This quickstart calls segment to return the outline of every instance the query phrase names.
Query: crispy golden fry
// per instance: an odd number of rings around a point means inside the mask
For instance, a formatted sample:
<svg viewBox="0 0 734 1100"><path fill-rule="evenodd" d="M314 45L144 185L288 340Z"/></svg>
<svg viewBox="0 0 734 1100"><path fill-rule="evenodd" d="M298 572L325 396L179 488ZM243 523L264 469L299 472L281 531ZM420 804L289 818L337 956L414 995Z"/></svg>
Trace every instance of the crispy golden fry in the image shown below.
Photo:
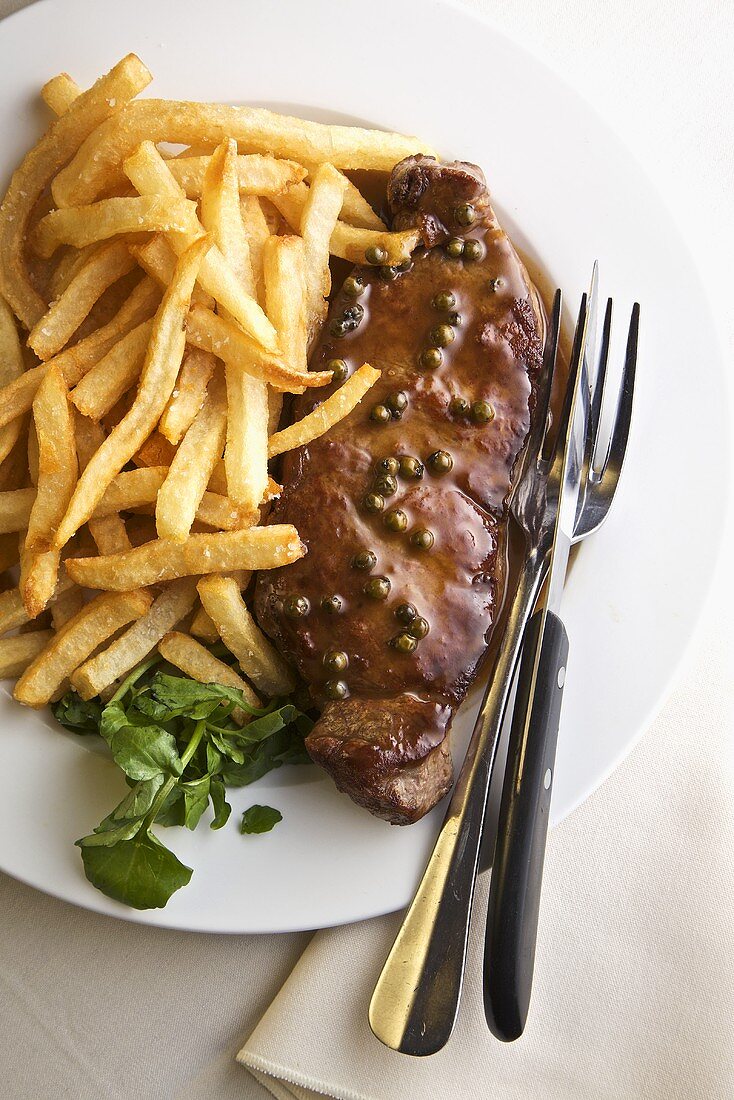
<svg viewBox="0 0 734 1100"><path fill-rule="evenodd" d="M95 242L82 249L76 249L65 245L60 253L49 281L49 295L51 302L61 296L71 281L99 249L107 247L108 242Z"/></svg>
<svg viewBox="0 0 734 1100"><path fill-rule="evenodd" d="M193 306L186 321L186 337L189 343L212 353L223 360L226 365L231 365L256 378L271 382L287 392L301 392L299 387L318 387L328 384L331 379L331 372L297 372L286 365L281 357L263 350L231 322L199 306Z"/></svg>
<svg viewBox="0 0 734 1100"><path fill-rule="evenodd" d="M122 108L150 82L151 75L136 56L130 54L76 100L65 114L50 126L43 138L26 156L14 174L0 209L0 288L11 307L27 329L31 329L46 309L46 304L34 288L25 264L24 250L29 220L37 201L58 171L102 121Z"/></svg>
<svg viewBox="0 0 734 1100"><path fill-rule="evenodd" d="M331 288L331 278L329 264L329 243L340 213L347 181L331 164L322 164L316 171L301 215L300 226L305 248L306 284L306 316L309 336L326 313L327 300Z"/></svg>
<svg viewBox="0 0 734 1100"><path fill-rule="evenodd" d="M39 461L37 493L30 515L25 543L28 551L45 551L50 548L57 527L66 510L76 484L77 462L73 420L69 403L68 389L58 367L51 367L40 385L33 402L33 418L38 444Z"/></svg>
<svg viewBox="0 0 734 1100"><path fill-rule="evenodd" d="M306 253L303 239L295 236L270 237L263 251L263 264L266 292L266 310L278 333L283 356L287 365L298 372L306 372L308 368L307 358L308 334L306 270Z"/></svg>
<svg viewBox="0 0 734 1100"><path fill-rule="evenodd" d="M305 445L326 432L351 412L380 377L380 372L365 363L334 393L320 405L298 422L292 424L271 437L269 443L269 456L273 457L286 451Z"/></svg>
<svg viewBox="0 0 734 1100"><path fill-rule="evenodd" d="M291 670L256 624L241 597L238 584L233 578L219 576L202 578L197 587L203 607L214 623L227 648L236 656L242 670L259 690L270 696L288 694L295 686L295 680Z"/></svg>
<svg viewBox="0 0 734 1100"><path fill-rule="evenodd" d="M23 356L15 320L11 310L4 299L0 297L0 387L5 387L23 374L24 370ZM19 437L23 421L19 418L0 428L0 465L4 462L14 447Z"/></svg>
<svg viewBox="0 0 734 1100"><path fill-rule="evenodd" d="M196 216L196 206L189 200L171 200L153 195L141 195L133 197L113 197L85 206L53 210L39 221L32 234L32 245L39 256L49 258L62 243L82 248L92 243L127 233L173 231L184 232Z"/></svg>
<svg viewBox="0 0 734 1100"><path fill-rule="evenodd" d="M82 268L70 281L65 291L52 304L30 333L28 343L40 359L45 360L56 354L67 344L103 293L115 282L134 269L135 263L124 241L116 241L108 244L94 253Z"/></svg>
<svg viewBox="0 0 734 1100"><path fill-rule="evenodd" d="M214 242L248 294L252 297L255 292L249 245L241 213L237 171L237 146L233 140L222 142L210 159L204 176L201 197L201 219L205 230Z"/></svg>
<svg viewBox="0 0 734 1100"><path fill-rule="evenodd" d="M58 116L63 115L70 107L75 100L82 94L82 90L68 73L62 72L48 81L41 89L41 97L48 107Z"/></svg>
<svg viewBox="0 0 734 1100"><path fill-rule="evenodd" d="M0 679L15 678L25 671L30 664L53 638L53 630L40 630L8 638L0 639Z"/></svg>
<svg viewBox="0 0 734 1100"><path fill-rule="evenodd" d="M132 548L127 534L124 522L118 514L110 514L102 518L91 517L88 522L88 528L100 554L121 553ZM104 432L101 425L77 412L75 418L75 436L80 474L84 471L89 462L104 441Z"/></svg>
<svg viewBox="0 0 734 1100"><path fill-rule="evenodd" d="M215 464L221 456L226 435L227 415L226 394L223 381L219 375L214 375L207 396L201 409L184 437L172 462L167 477L158 494L156 506L156 524L159 537L183 543L189 534ZM259 497L252 509L259 503Z"/></svg>
<svg viewBox="0 0 734 1100"><path fill-rule="evenodd" d="M199 607L193 618L189 628L191 634L204 640L212 644L220 641L219 635L212 621L202 607Z"/></svg>
<svg viewBox="0 0 734 1100"><path fill-rule="evenodd" d="M125 591L138 586L142 587L183 576L224 572L236 569L267 569L289 564L304 555L305 548L291 525L274 525L227 532L193 534L182 544L159 540L137 547L128 553L95 558L67 559L66 570L75 582L86 587L115 591Z"/></svg>
<svg viewBox="0 0 734 1100"><path fill-rule="evenodd" d="M151 603L150 594L143 592L126 591L98 596L89 603L60 630L27 669L15 685L14 696L18 701L28 706L40 708L49 702L63 682L107 639L128 623L145 614Z"/></svg>
<svg viewBox="0 0 734 1100"><path fill-rule="evenodd" d="M73 584L53 601L50 610L54 630L58 631L75 615L81 610L84 604L84 595L82 589Z"/></svg>
<svg viewBox="0 0 734 1100"><path fill-rule="evenodd" d="M185 144L204 142L216 145L228 136L234 138L242 152L260 152L311 164L329 162L342 170L365 169L389 172L397 162L414 153L431 153L430 149L415 138L374 130L320 124L276 114L263 108L237 107L216 104L188 103L148 99L129 105L113 119L102 123L81 148L68 167L57 175L51 190L58 206L78 205L95 199L115 178L120 165L144 140Z"/></svg>
<svg viewBox="0 0 734 1100"><path fill-rule="evenodd" d="M420 232L416 229L397 232L368 230L347 225L343 222L337 222L330 241L330 253L355 264L364 263L366 251L371 248L382 248L387 254L385 262L388 265L398 265L410 259L412 253L420 242Z"/></svg>
<svg viewBox="0 0 734 1100"><path fill-rule="evenodd" d="M19 532L27 528L36 494L34 487L22 489L12 490L0 493L0 533Z"/></svg>
<svg viewBox="0 0 734 1100"><path fill-rule="evenodd" d="M56 547L61 548L93 513L107 486L153 430L173 390L182 359L185 343L184 323L198 269L209 243L205 237L184 253L178 261L175 274L156 316L136 399L130 410L113 430L91 460L80 479L68 509L57 531Z"/></svg>
<svg viewBox="0 0 734 1100"><path fill-rule="evenodd" d="M268 393L268 436L272 436L278 430L281 418L283 406L283 393L269 386Z"/></svg>
<svg viewBox="0 0 734 1100"><path fill-rule="evenodd" d="M264 306L265 298L263 267L263 250L265 243L271 235L269 226L259 199L255 196L241 196L240 201L240 208L241 216L248 242L254 290L258 302Z"/></svg>
<svg viewBox="0 0 734 1100"><path fill-rule="evenodd" d="M15 380L0 389L0 427L8 424L30 409L37 389L50 367L54 365L60 369L68 386L74 387L81 379L120 338L142 321L153 315L160 300L160 292L152 281L146 278L139 283L116 315L109 323L61 353L46 364L27 370Z"/></svg>
<svg viewBox="0 0 734 1100"><path fill-rule="evenodd" d="M23 626L30 622L30 618L24 606L20 587L8 589L0 593L0 636ZM63 573L59 580L54 595L50 602L52 607L55 600L71 587L73 582Z"/></svg>
<svg viewBox="0 0 734 1100"><path fill-rule="evenodd" d="M245 699L252 707L259 708L261 703L258 697L247 682L243 679L229 666L215 657L203 646L192 638L182 633L171 632L158 644L158 650L164 658L191 678L205 684L214 683L233 688L242 692ZM250 720L249 714L236 707L232 713L233 718L241 725Z"/></svg>
<svg viewBox="0 0 734 1100"><path fill-rule="evenodd" d="M122 677L144 659L158 643L191 609L197 596L196 579L187 577L175 581L165 587L143 616L139 619L107 648L84 663L71 675L71 683L84 700L98 694Z"/></svg>
<svg viewBox="0 0 734 1100"><path fill-rule="evenodd" d="M172 461L177 448L168 441L159 431L155 430L136 453L132 460L136 466L141 467L157 466L168 467ZM226 481L222 480L221 487L215 490L226 494Z"/></svg>
<svg viewBox="0 0 734 1100"><path fill-rule="evenodd" d="M125 334L85 375L71 393L71 400L80 413L94 420L101 420L135 384L140 375L153 328L153 320L147 320Z"/></svg>
<svg viewBox="0 0 734 1100"><path fill-rule="evenodd" d="M340 216L340 220L351 226L380 231L384 231L386 227L381 219L375 212L356 186L348 179Z"/></svg>
<svg viewBox="0 0 734 1100"><path fill-rule="evenodd" d="M177 382L159 423L159 430L172 444L177 445L188 430L199 411L205 399L208 385L216 365L215 357L197 348L190 348L185 356Z"/></svg>
<svg viewBox="0 0 734 1100"><path fill-rule="evenodd" d="M151 234L143 244L129 244L129 250L143 270L165 290L170 283L174 272L177 256L164 234ZM214 308L214 299L197 285L192 293L192 300L209 308Z"/></svg>
<svg viewBox="0 0 734 1100"><path fill-rule="evenodd" d="M130 511L155 505L157 496L169 473L168 466L145 467L120 473L110 485L95 510L94 518L90 523L96 523L98 518L115 516L122 511ZM224 495L207 491L203 495L196 511L196 521L223 530L238 530L252 525L257 520L257 515L240 508Z"/></svg>
<svg viewBox="0 0 734 1100"><path fill-rule="evenodd" d="M19 543L20 568L19 573L19 588L27 615L29 620L36 619L45 608L52 595L57 584L60 564L60 554L57 550L43 551L30 551L25 548L22 534Z"/></svg>
<svg viewBox="0 0 734 1100"><path fill-rule="evenodd" d="M257 154L237 156L235 167L238 192L243 195L265 196L278 194L304 179L306 175L306 169L296 162ZM201 197L205 173L209 165L210 156L181 156L169 161L170 170L188 198L195 199ZM237 142L233 149L237 154Z"/></svg>
<svg viewBox="0 0 734 1100"><path fill-rule="evenodd" d="M277 351L277 335L258 303L244 291L237 277L225 260L217 246L212 244L202 262L199 272L199 282L254 340L270 351ZM171 204L180 201L183 193L171 174L169 167L153 144L147 141L142 143L136 153L125 161L124 168L128 177L141 195L156 196ZM186 228L167 233L167 238L177 255L202 236L204 231L197 217L193 216Z"/></svg>

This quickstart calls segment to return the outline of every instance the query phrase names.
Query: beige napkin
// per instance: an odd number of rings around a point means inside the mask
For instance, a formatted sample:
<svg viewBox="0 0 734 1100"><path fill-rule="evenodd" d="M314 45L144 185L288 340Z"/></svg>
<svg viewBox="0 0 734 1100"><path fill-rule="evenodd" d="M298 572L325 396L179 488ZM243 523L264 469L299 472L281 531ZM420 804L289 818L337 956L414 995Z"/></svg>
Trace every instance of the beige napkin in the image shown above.
<svg viewBox="0 0 734 1100"><path fill-rule="evenodd" d="M723 625L708 641L640 745L601 789L553 832L548 845L534 991L527 1031L517 1044L501 1045L485 1029L481 994L481 927L472 936L465 991L458 1026L446 1050L428 1059L412 1059L387 1050L371 1035L366 1006L400 919L398 915L318 933L237 1058L279 1100L310 1100L318 1095L354 1100L463 1100L490 1095L505 1100L640 1098L647 1100L730 1100L734 1093L734 921L732 861L734 783L731 632ZM488 882L485 875L479 891L479 912L484 912Z"/></svg>

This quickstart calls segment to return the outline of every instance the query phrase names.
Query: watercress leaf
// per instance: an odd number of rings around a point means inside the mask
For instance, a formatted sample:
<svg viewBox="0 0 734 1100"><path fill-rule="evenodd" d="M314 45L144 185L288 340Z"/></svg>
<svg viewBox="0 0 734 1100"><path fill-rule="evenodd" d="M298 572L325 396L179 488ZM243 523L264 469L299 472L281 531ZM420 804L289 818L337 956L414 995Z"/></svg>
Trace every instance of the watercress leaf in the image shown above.
<svg viewBox="0 0 734 1100"><path fill-rule="evenodd" d="M93 885L107 896L137 909L161 908L166 905L173 893L188 883L193 872L151 834L144 832L130 839L120 841L108 847L82 847L81 852L86 876Z"/></svg>
<svg viewBox="0 0 734 1100"><path fill-rule="evenodd" d="M172 789L161 805L155 819L157 824L167 827L180 826L184 826L185 816L185 808L183 792L178 784L172 788Z"/></svg>
<svg viewBox="0 0 734 1100"><path fill-rule="evenodd" d="M255 719L242 728L241 735L243 739L253 743L270 737L285 727L295 715L295 708L291 706L286 706L265 716Z"/></svg>
<svg viewBox="0 0 734 1100"><path fill-rule="evenodd" d="M222 768L224 759L222 754L209 738L206 742L205 752L206 754L206 764L207 772L213 776L218 774Z"/></svg>
<svg viewBox="0 0 734 1100"><path fill-rule="evenodd" d="M156 725L137 726L133 725L123 725L109 733L103 732L105 739L109 745L115 761L127 775L136 780L147 780L162 772L177 775L181 775L182 767L175 740L172 734L161 727Z"/></svg>
<svg viewBox="0 0 734 1100"><path fill-rule="evenodd" d="M238 764L244 763L245 759L245 751L243 746L239 744L237 738L226 732L216 732L212 730L208 730L208 735L211 742L216 748L222 756Z"/></svg>
<svg viewBox="0 0 734 1100"><path fill-rule="evenodd" d="M75 691L69 691L51 707L56 718L64 727L81 735L99 733L102 708L98 700L94 699L84 701Z"/></svg>
<svg viewBox="0 0 734 1100"><path fill-rule="evenodd" d="M103 846L108 847L122 841L126 841L134 837L141 827L142 818L125 820L116 824L112 823L108 818L91 834L78 840L76 844L82 848Z"/></svg>
<svg viewBox="0 0 734 1100"><path fill-rule="evenodd" d="M143 818L150 809L155 797L165 780L164 774L160 773L147 780L134 783L130 791L118 806L101 823L94 832L114 828L123 821Z"/></svg>
<svg viewBox="0 0 734 1100"><path fill-rule="evenodd" d="M128 716L130 716L133 709L147 718L152 718L159 722L165 722L170 716L169 709L155 698L147 691L140 691L134 698L128 708Z"/></svg>
<svg viewBox="0 0 734 1100"><path fill-rule="evenodd" d="M225 825L231 813L231 805L226 801L225 788L223 781L219 776L212 776L210 786L210 794L214 813L214 817L210 825L211 829L215 830L219 829Z"/></svg>
<svg viewBox="0 0 734 1100"><path fill-rule="evenodd" d="M210 790L210 778L208 774L198 779L179 783L180 789L183 793L184 807L184 825L191 830L195 829L208 805Z"/></svg>
<svg viewBox="0 0 734 1100"><path fill-rule="evenodd" d="M151 682L150 689L157 699L174 711L185 711L188 716L193 716L193 709L211 703L219 704L222 700L226 700L253 715L263 715L273 708L258 709L252 707L245 701L241 691L217 684L201 684L190 679L158 673ZM202 714L198 717L205 717L209 715Z"/></svg>
<svg viewBox="0 0 734 1100"><path fill-rule="evenodd" d="M272 830L277 823L282 820L282 813L273 807L260 805L254 805L244 811L240 825L240 833L247 834L263 833Z"/></svg>

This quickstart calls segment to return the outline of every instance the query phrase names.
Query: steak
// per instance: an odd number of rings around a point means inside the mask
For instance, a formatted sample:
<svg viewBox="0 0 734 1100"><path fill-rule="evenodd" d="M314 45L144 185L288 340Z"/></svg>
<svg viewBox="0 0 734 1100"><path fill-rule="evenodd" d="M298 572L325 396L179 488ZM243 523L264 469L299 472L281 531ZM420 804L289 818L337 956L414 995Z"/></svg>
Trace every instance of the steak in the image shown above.
<svg viewBox="0 0 734 1100"><path fill-rule="evenodd" d="M294 403L296 419L311 411L365 361L383 373L357 409L322 437L284 458L283 491L269 521L294 524L309 552L293 565L259 574L254 602L260 624L297 666L322 714L305 742L309 753L355 801L389 822L404 824L418 820L448 791L453 777L447 738L451 720L476 675L504 597L509 493L513 468L528 431L542 354L543 319L538 297L513 246L494 216L482 171L468 163L439 164L430 158L412 156L395 167L387 189L393 229L419 228L423 244L401 269L359 266L337 294L310 363L317 371L337 364L337 380L329 389L307 392Z"/></svg>

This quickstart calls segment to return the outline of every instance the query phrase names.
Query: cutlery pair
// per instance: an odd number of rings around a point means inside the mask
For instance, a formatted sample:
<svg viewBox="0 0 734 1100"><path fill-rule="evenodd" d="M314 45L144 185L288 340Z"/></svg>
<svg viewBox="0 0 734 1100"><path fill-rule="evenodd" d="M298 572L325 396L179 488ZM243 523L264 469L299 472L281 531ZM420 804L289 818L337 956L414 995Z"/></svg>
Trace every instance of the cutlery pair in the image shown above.
<svg viewBox="0 0 734 1100"><path fill-rule="evenodd" d="M488 1026L499 1039L515 1040L524 1029L531 992L541 884L556 747L569 644L559 610L571 546L596 531L606 517L618 483L629 434L638 342L639 305L633 307L613 426L606 452L601 452L600 433L611 337L612 300L607 303L598 357L595 353L598 278L595 264L589 294L583 296L576 327L564 403L552 452L548 440L550 392L557 357L562 295L557 290L549 320L534 418L517 473L509 511L526 539L524 560L503 636L466 755L444 821L425 872L376 985L368 1016L373 1033L390 1048L413 1055L429 1055L443 1048L451 1033L458 1013L476 876L479 869L487 799L512 681L519 662L517 689L510 733L490 887L484 962L484 1002ZM542 608L532 613L546 580L548 584Z"/></svg>

